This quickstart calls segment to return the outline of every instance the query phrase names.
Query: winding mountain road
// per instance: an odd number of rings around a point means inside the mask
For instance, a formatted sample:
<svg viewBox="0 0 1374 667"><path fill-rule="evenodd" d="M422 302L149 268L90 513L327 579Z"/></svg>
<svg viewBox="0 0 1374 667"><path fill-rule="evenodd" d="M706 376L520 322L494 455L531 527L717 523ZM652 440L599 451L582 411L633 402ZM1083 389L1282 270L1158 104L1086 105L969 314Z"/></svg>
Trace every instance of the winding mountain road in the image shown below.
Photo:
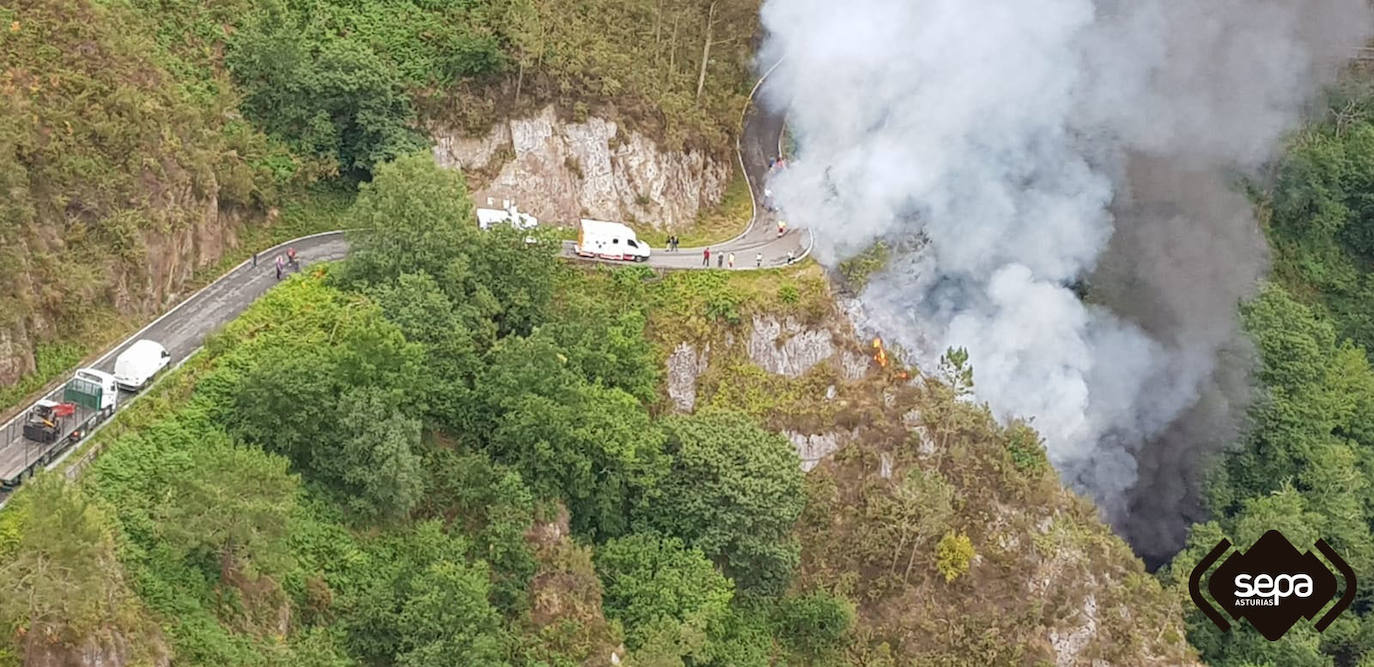
<svg viewBox="0 0 1374 667"><path fill-rule="evenodd" d="M290 246L296 248L302 269L315 262L339 260L347 256L348 244L343 231L332 231L291 240L258 253L258 261L247 260L195 293L86 366L112 373L116 357L138 339L151 339L162 343L171 355L172 364L179 365L200 349L207 336L233 319L277 283L273 260ZM756 253L762 253L764 269L787 263L789 254L797 260L810 253L811 237L805 230L790 229L780 238L776 231L776 215L760 206L770 159L780 156L783 118L761 110L752 103L764 80L759 80L742 115L742 130L737 145L738 160L749 184L754 211L744 231L735 238L712 247L711 269L716 268L716 257L736 253L735 270L756 269ZM71 452L56 450L53 445L34 442L22 437L22 425L31 405L0 427L0 481L17 481L43 467L53 467ZM703 269L702 248L682 248L675 252L655 248L648 266L670 269ZM43 398L60 401L61 385ZM136 397L121 391L120 404ZM563 249L564 255L574 257L569 241Z"/></svg>

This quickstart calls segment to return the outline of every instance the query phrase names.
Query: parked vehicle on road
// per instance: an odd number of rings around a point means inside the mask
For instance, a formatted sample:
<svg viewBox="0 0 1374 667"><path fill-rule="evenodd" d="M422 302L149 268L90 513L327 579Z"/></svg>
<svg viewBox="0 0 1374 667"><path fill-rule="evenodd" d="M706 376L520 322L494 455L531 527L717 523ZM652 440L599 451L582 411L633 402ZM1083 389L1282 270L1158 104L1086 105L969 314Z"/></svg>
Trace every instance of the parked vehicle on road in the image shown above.
<svg viewBox="0 0 1374 667"><path fill-rule="evenodd" d="M63 388L59 401L56 396L38 401L25 416L19 433L6 432L7 440L0 452L0 489L8 490L17 487L25 477L33 475L36 470L54 460L73 444L83 439L99 424L110 417L118 407L118 386L113 375L94 369L84 368L78 370ZM21 435L29 444L25 446L13 446L23 441L9 442L8 438L17 438Z"/></svg>
<svg viewBox="0 0 1374 667"><path fill-rule="evenodd" d="M162 345L152 340L140 339L131 345L117 357L114 369L114 377L120 387L133 391L140 390L160 371L167 366L170 360L170 354Z"/></svg>
<svg viewBox="0 0 1374 667"><path fill-rule="evenodd" d="M638 240L634 231L622 223L582 219L577 242L574 248L579 256L615 260L638 261L647 261L651 255L651 250L647 243Z"/></svg>

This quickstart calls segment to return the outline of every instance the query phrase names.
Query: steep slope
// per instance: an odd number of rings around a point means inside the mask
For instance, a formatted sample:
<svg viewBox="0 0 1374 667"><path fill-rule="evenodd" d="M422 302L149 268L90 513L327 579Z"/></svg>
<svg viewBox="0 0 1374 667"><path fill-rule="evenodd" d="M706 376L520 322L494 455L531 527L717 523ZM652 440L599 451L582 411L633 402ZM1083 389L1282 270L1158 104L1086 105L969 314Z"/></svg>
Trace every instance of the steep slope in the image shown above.
<svg viewBox="0 0 1374 667"><path fill-rule="evenodd" d="M33 350L40 342L87 337L103 343L101 328L112 313L141 317L160 312L194 275L235 245L248 220L261 217L261 207L295 168L291 157L232 113L233 99L225 95L194 97L160 62L142 19L120 8L89 3L34 0L0 12L5 27L0 32L6 63L0 78L0 174L5 192L0 223L0 386L36 369ZM287 168L285 177L272 171L273 164Z"/></svg>
<svg viewBox="0 0 1374 667"><path fill-rule="evenodd" d="M860 344L834 302L819 271L811 266L763 274L668 275L657 288L660 308L650 311L649 330L666 359L666 407L676 410L743 409L792 440L806 470L807 505L796 530L803 548L796 590L823 590L856 602L859 616L843 659L850 664L968 664L972 655L983 664L1196 664L1196 658L1184 638L1182 599L1165 590L1100 519L1090 503L1062 488L1033 429L1022 422L1001 428L986 410L957 395L968 387L967 368L951 364L942 378L918 378L914 370L878 364L871 347Z"/></svg>
<svg viewBox="0 0 1374 667"><path fill-rule="evenodd" d="M993 663L1189 664L1178 607L1084 505L1059 487L1030 428L994 426L984 410L957 397L972 378L957 354L950 355L945 384L872 360L840 320L825 278L813 264L759 272L679 272L559 264L552 243L527 244L518 229L477 230L462 221L468 205L461 178L420 153L383 166L352 208L354 255L341 265L318 265L274 288L182 367L83 446L102 453L68 482L50 478L17 491L33 520L0 531L12 576L0 578L0 615L16 632L12 654L25 650L24 633L64 627L48 644L53 655L76 655L108 629L165 637L166 652L176 664L574 665L962 664L972 655ZM105 536L66 548L50 539L65 497L85 502L84 532ZM82 606L50 608L54 588Z"/></svg>

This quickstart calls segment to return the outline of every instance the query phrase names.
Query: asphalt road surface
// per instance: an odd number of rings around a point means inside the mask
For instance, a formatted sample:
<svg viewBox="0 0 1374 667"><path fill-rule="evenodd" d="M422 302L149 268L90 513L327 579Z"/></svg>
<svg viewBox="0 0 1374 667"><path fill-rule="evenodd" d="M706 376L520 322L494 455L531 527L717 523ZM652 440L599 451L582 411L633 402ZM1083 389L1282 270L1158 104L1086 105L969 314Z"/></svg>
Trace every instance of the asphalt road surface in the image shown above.
<svg viewBox="0 0 1374 667"><path fill-rule="evenodd" d="M138 339L149 339L159 342L169 351L171 364L178 365L202 346L206 337L237 316L276 283L275 258L289 247L296 248L301 270L316 262L338 260L346 256L348 247L342 230L295 239L259 253L256 267L249 259L167 312L87 366L112 373L116 357ZM750 185L755 210L745 230L738 237L713 247L710 268L716 269L717 259L735 253L735 270L756 269L756 254L763 253L763 269L786 264L789 253L798 260L810 251L811 238L805 230L790 229L781 237L777 234L776 215L762 208L764 186L769 160L779 156L783 120L780 116L760 111L751 104L743 114L741 136L738 145L738 157ZM31 406L0 427L0 479L12 479L54 462L54 447L22 438L22 424ZM704 269L701 247L670 251L656 247L647 265L669 269ZM61 386L44 397L49 400L60 400ZM573 256L570 241L564 247L564 255ZM120 404L134 397L121 391Z"/></svg>
<svg viewBox="0 0 1374 667"><path fill-rule="evenodd" d="M735 253L735 270L749 270L757 268L757 255L762 253L762 268L773 268L787 263L789 251L796 261L809 254L812 239L808 230L788 228L780 238L777 232L778 214L763 208L764 196L770 161L781 156L781 137L784 125L782 115L766 112L751 102L745 112L738 149L738 157L750 186L754 204L751 219L743 233L733 239L711 247L710 268L717 268L718 259ZM663 248L653 248L648 266L672 269L703 269L703 247L681 247L675 253ZM574 257L574 241L565 241L563 256ZM582 259L617 264L630 262ZM764 83L760 83L754 90L755 96Z"/></svg>
<svg viewBox="0 0 1374 667"><path fill-rule="evenodd" d="M338 260L346 256L347 244L341 231L294 240L260 253L256 268L250 259L193 295L86 367L113 373L117 356L138 339L150 339L160 343L169 351L172 364L177 364L201 346L208 335L236 317L277 282L273 260L290 246L296 249L301 271L314 262ZM53 445L40 444L22 437L22 425L28 408L0 428L0 479L11 479L38 463ZM44 398L60 402L62 391L61 386ZM133 396L121 389L119 400L120 404Z"/></svg>

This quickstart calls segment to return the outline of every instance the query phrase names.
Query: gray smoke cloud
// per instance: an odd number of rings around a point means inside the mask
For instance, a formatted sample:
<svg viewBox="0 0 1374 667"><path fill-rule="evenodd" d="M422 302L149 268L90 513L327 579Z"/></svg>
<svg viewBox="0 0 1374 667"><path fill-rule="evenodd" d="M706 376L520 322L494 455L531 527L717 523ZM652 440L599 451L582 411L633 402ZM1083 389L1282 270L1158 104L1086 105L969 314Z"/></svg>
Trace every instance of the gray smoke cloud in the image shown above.
<svg viewBox="0 0 1374 667"><path fill-rule="evenodd" d="M790 220L815 231L817 258L832 265L880 240L924 239L919 251L902 253L861 295L863 323L898 342L928 369L948 345L969 348L978 396L1001 416L1032 416L1063 479L1096 500L1106 515L1144 555L1172 553L1199 512L1195 491L1197 458L1232 438L1247 397L1249 354L1237 328L1236 305L1251 293L1265 268L1265 251L1246 198L1236 193L1232 175L1263 164L1337 65L1370 34L1370 11L1364 0L1042 0L1031 4L990 0L766 0L762 14L767 36L760 62L782 61L764 86L765 102L784 112L803 149L770 185ZM1068 286L1084 279L1090 288L1085 302Z"/></svg>

